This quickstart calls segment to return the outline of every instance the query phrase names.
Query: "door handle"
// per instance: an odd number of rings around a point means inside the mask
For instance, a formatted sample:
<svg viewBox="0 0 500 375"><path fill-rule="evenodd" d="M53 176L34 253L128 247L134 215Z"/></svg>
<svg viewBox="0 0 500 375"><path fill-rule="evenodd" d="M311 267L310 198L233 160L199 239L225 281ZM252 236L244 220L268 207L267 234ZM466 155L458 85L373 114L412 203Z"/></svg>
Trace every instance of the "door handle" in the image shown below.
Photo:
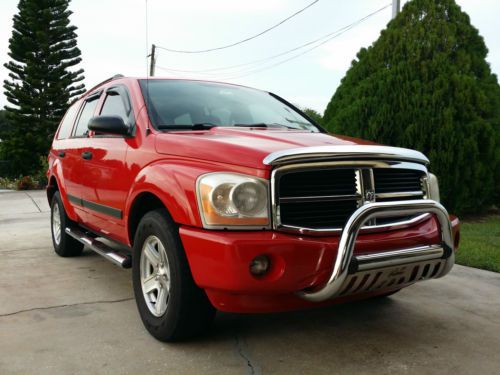
<svg viewBox="0 0 500 375"><path fill-rule="evenodd" d="M93 153L89 151L86 151L81 154L81 155L83 159L88 160L92 159Z"/></svg>
<svg viewBox="0 0 500 375"><path fill-rule="evenodd" d="M58 156L62 158L65 157L66 153L65 155L65 151L61 150L63 151L59 151Z"/></svg>

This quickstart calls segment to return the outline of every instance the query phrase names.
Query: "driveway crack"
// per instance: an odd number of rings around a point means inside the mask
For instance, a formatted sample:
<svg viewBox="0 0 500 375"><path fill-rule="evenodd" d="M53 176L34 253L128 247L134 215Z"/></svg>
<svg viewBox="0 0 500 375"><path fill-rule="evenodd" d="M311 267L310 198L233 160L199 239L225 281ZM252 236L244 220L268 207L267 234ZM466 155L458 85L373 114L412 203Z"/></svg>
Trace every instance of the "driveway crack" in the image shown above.
<svg viewBox="0 0 500 375"><path fill-rule="evenodd" d="M41 208L39 206L36 202L31 195L26 192L25 193L31 200L38 210L40 212L42 212Z"/></svg>
<svg viewBox="0 0 500 375"><path fill-rule="evenodd" d="M133 298L123 298L125 299L111 300L106 300L86 302L70 304L66 304L50 306L46 307L38 307L20 310L13 312L4 314L0 314L0 318L7 317L27 312L36 311L47 310L59 308L78 306L85 305L99 304L116 303L128 301L135 299Z"/></svg>
<svg viewBox="0 0 500 375"><path fill-rule="evenodd" d="M248 368L248 373L253 375L256 374L261 374L260 368L254 364L249 353L248 352L245 341L239 337L239 334L235 334L235 345L238 353L241 358L245 361Z"/></svg>

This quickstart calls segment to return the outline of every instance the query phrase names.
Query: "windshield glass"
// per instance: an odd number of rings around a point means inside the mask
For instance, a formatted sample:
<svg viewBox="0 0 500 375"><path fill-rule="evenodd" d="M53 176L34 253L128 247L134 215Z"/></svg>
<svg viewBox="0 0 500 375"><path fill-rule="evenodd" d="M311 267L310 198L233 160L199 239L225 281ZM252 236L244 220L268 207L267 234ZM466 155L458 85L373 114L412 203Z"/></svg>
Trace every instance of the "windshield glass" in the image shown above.
<svg viewBox="0 0 500 375"><path fill-rule="evenodd" d="M254 125L260 127L284 127L319 132L318 128L292 108L266 92L239 86L206 82L182 80L140 80L140 84L143 95L148 106L148 112L155 128L164 130L173 129L191 128L195 125L218 126L249 126Z"/></svg>

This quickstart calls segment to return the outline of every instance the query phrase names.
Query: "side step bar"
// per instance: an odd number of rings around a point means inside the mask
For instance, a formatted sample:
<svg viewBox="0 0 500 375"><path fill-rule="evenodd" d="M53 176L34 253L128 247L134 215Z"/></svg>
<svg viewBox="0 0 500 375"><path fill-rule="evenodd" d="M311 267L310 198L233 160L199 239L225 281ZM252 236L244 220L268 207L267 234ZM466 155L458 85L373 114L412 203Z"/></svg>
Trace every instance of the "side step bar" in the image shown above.
<svg viewBox="0 0 500 375"><path fill-rule="evenodd" d="M65 230L66 233L83 244L88 247L92 250L105 258L115 264L123 268L131 268L132 264L131 260L131 256L123 254L113 249L107 245L97 239L90 234L83 231L77 228L73 228L67 227Z"/></svg>

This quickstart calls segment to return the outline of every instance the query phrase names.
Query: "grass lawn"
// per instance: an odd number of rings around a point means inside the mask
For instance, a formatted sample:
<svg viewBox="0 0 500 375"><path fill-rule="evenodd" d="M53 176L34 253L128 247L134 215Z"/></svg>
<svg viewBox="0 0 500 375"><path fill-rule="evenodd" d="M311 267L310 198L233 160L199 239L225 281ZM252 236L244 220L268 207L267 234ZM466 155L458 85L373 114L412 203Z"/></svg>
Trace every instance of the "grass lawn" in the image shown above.
<svg viewBox="0 0 500 375"><path fill-rule="evenodd" d="M500 215L491 215L482 218L470 220L463 220L461 227L461 239L458 251L456 254L456 263L463 265L487 270L491 271L500 272Z"/></svg>

